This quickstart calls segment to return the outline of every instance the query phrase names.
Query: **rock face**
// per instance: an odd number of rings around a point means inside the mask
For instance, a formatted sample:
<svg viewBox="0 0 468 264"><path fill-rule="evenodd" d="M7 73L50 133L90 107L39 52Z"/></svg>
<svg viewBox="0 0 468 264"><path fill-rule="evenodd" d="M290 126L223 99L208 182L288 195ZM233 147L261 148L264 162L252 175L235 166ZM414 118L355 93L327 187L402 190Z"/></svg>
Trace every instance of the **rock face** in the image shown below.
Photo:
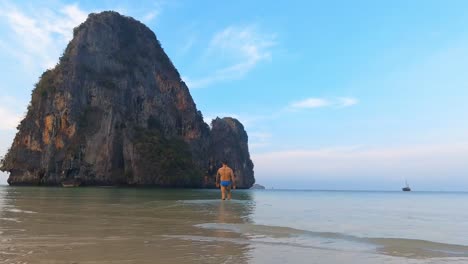
<svg viewBox="0 0 468 264"><path fill-rule="evenodd" d="M265 190L266 188L262 185L258 184L254 184L250 189L255 190Z"/></svg>
<svg viewBox="0 0 468 264"><path fill-rule="evenodd" d="M73 40L69 43L60 61L54 69L44 72L32 93L32 99L26 116L19 125L17 134L11 147L1 164L1 170L10 172L9 185L59 185L65 181L78 181L83 185L152 185L164 187L212 187L214 169L222 159L227 159L236 173L239 188L249 188L254 183L253 166L249 156L246 133L241 123L231 118L215 119L211 130L203 120L202 113L198 111L185 83L162 48L154 33L142 23L114 12L104 12L97 14L90 14L86 22L75 28Z"/></svg>
<svg viewBox="0 0 468 264"><path fill-rule="evenodd" d="M229 166L233 169L236 180L237 185L242 187L251 186L255 183L253 172L253 164L250 158L248 147L248 137L242 124L237 120L233 118L217 118L212 121L211 138L209 152L210 154L208 175L215 175L223 159L227 161ZM213 181L208 184L213 185Z"/></svg>

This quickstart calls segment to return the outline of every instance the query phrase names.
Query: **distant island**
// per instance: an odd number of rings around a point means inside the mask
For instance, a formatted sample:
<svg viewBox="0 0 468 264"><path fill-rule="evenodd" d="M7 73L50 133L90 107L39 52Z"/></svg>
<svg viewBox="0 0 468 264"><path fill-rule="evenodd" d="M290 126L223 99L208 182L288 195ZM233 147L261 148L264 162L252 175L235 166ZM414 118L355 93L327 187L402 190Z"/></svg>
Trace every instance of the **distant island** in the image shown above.
<svg viewBox="0 0 468 264"><path fill-rule="evenodd" d="M255 184L249 189L253 189L262 190L266 189L263 185L257 184Z"/></svg>
<svg viewBox="0 0 468 264"><path fill-rule="evenodd" d="M248 147L248 136L242 124L236 119L229 117L213 119L211 129L204 121L179 73L162 48L155 34L145 25L131 17L123 16L116 12L107 11L97 14L90 14L85 22L74 29L73 37L56 66L42 74L32 93L32 98L25 117L20 123L12 146L0 164L0 170L11 173L8 180L9 185L80 186L100 185L104 186L127 185L140 186L214 188L216 171L224 158L235 172L238 188L250 188L255 182L252 162Z"/></svg>

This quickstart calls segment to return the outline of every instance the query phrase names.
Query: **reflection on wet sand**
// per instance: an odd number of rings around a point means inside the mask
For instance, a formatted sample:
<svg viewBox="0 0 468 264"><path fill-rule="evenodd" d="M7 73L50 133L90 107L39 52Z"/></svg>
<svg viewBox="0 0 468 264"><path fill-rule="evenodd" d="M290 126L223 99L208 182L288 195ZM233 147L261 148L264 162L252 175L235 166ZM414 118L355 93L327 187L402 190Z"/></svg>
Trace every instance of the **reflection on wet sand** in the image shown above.
<svg viewBox="0 0 468 264"><path fill-rule="evenodd" d="M218 238L232 238L237 239L243 235L219 229L214 229L212 232L211 237L216 237L209 243L213 243L214 248L213 253L223 259L221 263L248 263L248 256L244 253L249 251L250 245L247 243L234 243L229 240L223 240ZM241 202L231 201L220 201L217 206L217 223L224 224L241 224L251 222L250 216L253 208L250 203L246 203L245 200Z"/></svg>
<svg viewBox="0 0 468 264"><path fill-rule="evenodd" d="M222 223L246 223L250 221L253 205L250 194L246 192L237 192L235 201L219 201L217 192L194 190L121 189L83 188L72 189L52 188L2 188L0 190L0 263L195 263L248 263L249 245L215 240L206 241L180 238L192 236L207 237L229 237L235 239L241 238L241 234L197 228L198 224L217 222Z"/></svg>

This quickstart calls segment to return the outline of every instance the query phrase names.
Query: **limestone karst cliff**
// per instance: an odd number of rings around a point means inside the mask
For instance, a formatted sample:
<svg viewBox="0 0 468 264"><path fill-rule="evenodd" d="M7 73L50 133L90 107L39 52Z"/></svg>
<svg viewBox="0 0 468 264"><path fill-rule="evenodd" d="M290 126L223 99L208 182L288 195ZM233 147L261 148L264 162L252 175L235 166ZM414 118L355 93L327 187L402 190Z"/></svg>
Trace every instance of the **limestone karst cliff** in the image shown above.
<svg viewBox="0 0 468 264"><path fill-rule="evenodd" d="M236 119L228 118L214 120L211 128L205 123L180 75L162 48L154 33L140 22L115 12L107 11L97 14L90 14L87 20L74 30L74 36L56 67L43 73L34 89L26 117L21 122L12 146L2 162L0 169L11 173L7 182L11 185L59 185L65 181L78 181L83 185L151 185L165 187L213 187L214 168L225 158L236 173L239 188L249 188L254 183L253 164L250 158L247 144L248 138L243 126Z"/></svg>
<svg viewBox="0 0 468 264"><path fill-rule="evenodd" d="M228 160L228 165L232 167L235 175L243 175L237 178L237 182L238 186L251 186L254 184L253 165L249 154L247 141L249 140L242 124L237 119L227 117L229 118L217 118L212 121L212 127L210 135L210 143L208 152L210 153L210 159L208 175L214 175L218 168L218 164L224 159Z"/></svg>

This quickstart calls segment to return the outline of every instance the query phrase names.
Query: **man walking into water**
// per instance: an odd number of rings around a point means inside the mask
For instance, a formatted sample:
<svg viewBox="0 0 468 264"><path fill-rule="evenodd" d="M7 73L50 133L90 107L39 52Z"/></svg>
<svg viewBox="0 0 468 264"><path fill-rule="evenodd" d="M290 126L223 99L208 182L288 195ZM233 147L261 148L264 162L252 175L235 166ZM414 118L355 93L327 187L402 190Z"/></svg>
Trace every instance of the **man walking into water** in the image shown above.
<svg viewBox="0 0 468 264"><path fill-rule="evenodd" d="M226 200L226 191L227 193L227 199L230 200L232 196L231 193L231 188L236 189L235 179L233 171L230 167L227 166L227 162L223 160L222 165L222 167L218 169L216 179L216 186L221 188L222 200Z"/></svg>

